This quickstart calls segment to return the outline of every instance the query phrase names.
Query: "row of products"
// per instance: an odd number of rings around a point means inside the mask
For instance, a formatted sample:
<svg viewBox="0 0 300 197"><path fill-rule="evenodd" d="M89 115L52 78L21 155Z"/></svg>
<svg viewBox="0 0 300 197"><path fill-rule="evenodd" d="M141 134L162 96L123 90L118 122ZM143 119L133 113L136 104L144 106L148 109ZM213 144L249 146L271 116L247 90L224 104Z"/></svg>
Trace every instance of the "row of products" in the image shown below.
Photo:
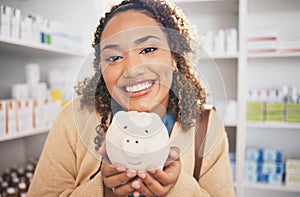
<svg viewBox="0 0 300 197"><path fill-rule="evenodd" d="M247 48L248 46L248 52L253 53L276 52L282 53L291 52L300 52L300 39L279 39L280 35L279 37L277 30L258 30L255 32L250 32L248 38L248 43Z"/></svg>
<svg viewBox="0 0 300 197"><path fill-rule="evenodd" d="M81 52L82 44L82 38L69 30L64 25L57 22L48 20L43 18L37 14L31 14L23 15L20 9L11 7L6 5L0 5L0 37L8 39L19 40L30 43L38 43L50 45L54 46L56 48L70 50L74 52Z"/></svg>
<svg viewBox="0 0 300 197"><path fill-rule="evenodd" d="M30 132L34 130L40 130L49 129L56 118L61 108L61 103L57 102L39 103L38 101L29 99L27 100L0 100L0 137L4 137L10 135L14 135L26 132Z"/></svg>
<svg viewBox="0 0 300 197"><path fill-rule="evenodd" d="M299 188L300 186L300 160L290 159L289 158L286 162L286 171L285 184L288 186L296 186L294 187Z"/></svg>
<svg viewBox="0 0 300 197"><path fill-rule="evenodd" d="M294 86L288 87L284 86L283 88L263 89L257 89L253 90L253 89L249 90L248 96L247 109L247 120L254 121L265 121L280 122L284 121L289 122L300 122L300 89L298 89Z"/></svg>
<svg viewBox="0 0 300 197"><path fill-rule="evenodd" d="M64 73L59 71L51 71L49 74L49 79L50 89L47 88L47 84L43 82L40 82L40 69L38 64L32 63L26 64L26 83L12 84L12 99L6 100L0 100L0 137L4 137L10 135L14 135L26 132L30 132L36 130L42 130L49 129L55 120L60 111L61 107L72 97L72 93L63 94L67 88L67 90L72 89L70 84L65 85L64 81L72 81L67 77L58 75L57 73ZM68 85L69 88L65 87Z"/></svg>
<svg viewBox="0 0 300 197"><path fill-rule="evenodd" d="M216 31L210 30L205 33L202 39L202 46L206 52L210 55L236 55L237 53L237 30L234 28L229 28L227 29L220 29Z"/></svg>
<svg viewBox="0 0 300 197"><path fill-rule="evenodd" d="M246 150L245 174L245 181L251 183L263 183L268 184L279 185L283 184L284 180L284 173L285 165L283 161L282 160L282 152L278 150L272 149L266 149L254 147L248 147Z"/></svg>
<svg viewBox="0 0 300 197"><path fill-rule="evenodd" d="M74 77L70 71L65 70L53 69L48 72L48 79L49 89L45 82L40 82L40 68L39 64L33 63L27 63L25 69L26 79L26 83L17 83L12 85L12 98L18 100L22 100L31 99L39 101L40 103L44 103L49 100L56 101L61 101L63 104L72 99L72 95L74 92L73 87Z"/></svg>
<svg viewBox="0 0 300 197"><path fill-rule="evenodd" d="M33 158L31 158L24 166L12 166L11 168L7 168L4 172L1 173L0 182L0 196L7 197L25 197L27 194L28 189L32 180L33 176L38 160L39 159Z"/></svg>

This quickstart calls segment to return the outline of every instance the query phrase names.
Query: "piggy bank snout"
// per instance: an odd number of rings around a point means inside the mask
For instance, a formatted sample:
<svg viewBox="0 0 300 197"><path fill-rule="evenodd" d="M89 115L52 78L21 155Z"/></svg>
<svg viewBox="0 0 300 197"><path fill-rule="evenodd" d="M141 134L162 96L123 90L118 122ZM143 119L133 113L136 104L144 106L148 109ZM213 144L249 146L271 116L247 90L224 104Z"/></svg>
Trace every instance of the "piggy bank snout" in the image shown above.
<svg viewBox="0 0 300 197"><path fill-rule="evenodd" d="M144 143L141 139L128 136L127 136L123 138L122 144L122 148L125 154L130 157L138 157L145 153L146 151L145 149L146 147Z"/></svg>

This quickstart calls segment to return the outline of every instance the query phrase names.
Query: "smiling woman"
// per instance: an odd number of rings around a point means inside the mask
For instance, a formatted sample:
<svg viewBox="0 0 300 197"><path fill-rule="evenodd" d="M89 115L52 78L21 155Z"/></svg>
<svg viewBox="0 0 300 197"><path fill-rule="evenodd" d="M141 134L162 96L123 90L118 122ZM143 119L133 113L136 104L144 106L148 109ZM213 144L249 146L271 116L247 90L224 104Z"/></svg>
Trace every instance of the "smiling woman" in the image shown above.
<svg viewBox="0 0 300 197"><path fill-rule="evenodd" d="M189 27L176 8L161 0L125 0L111 8L100 21L96 31L93 46L95 50L93 63L95 74L77 85L75 89L80 97L75 99L63 109L48 138L28 194L30 196L60 195L65 196L71 195L78 196L155 196L186 197L211 196L234 196L228 152L228 140L223 125L214 111L210 113L205 144L202 144L203 162L200 173L193 177L195 160L198 160L199 153L195 151L194 135L197 129L196 123L203 111L206 98L205 92L193 68L191 56L196 51L192 47L192 40ZM141 113L148 114L157 113L158 122L163 126L168 144L166 151L163 155L160 140L151 141L148 149L155 150L155 154L144 155L143 151L145 147L137 137L143 135L148 136L150 132L158 133L160 137L162 133L144 128ZM124 148L111 158L117 159L121 158L127 161L121 164L108 160L105 144L110 143L109 139L121 135L116 125L122 125L123 130L129 130L127 117L117 119L118 114L123 111L140 114L131 122L140 127L130 127L131 132L137 135L119 138L115 146ZM126 160L124 150L133 150L133 157L138 153L143 156L143 161L137 160ZM162 166L150 166L155 159L159 159L166 163ZM131 170L130 165L134 166L138 164L147 165L143 169ZM142 138L144 142L150 139Z"/></svg>

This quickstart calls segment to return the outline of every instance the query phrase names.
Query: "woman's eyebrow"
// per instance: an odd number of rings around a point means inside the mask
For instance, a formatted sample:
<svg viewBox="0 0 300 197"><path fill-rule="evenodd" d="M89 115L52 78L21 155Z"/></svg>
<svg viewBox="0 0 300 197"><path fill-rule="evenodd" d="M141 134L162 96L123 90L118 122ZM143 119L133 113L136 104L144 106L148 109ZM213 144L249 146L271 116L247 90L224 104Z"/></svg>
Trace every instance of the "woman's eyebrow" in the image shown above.
<svg viewBox="0 0 300 197"><path fill-rule="evenodd" d="M135 44L137 45L145 42L150 39L155 39L160 40L160 38L156 36L151 35L147 35L147 36L142 37L134 41ZM115 49L121 47L117 44L107 44L109 45L106 45L100 50L103 51L106 49Z"/></svg>
<svg viewBox="0 0 300 197"><path fill-rule="evenodd" d="M117 44L109 44L107 45L106 45L100 50L103 51L106 49L112 49L119 48L119 45Z"/></svg>
<svg viewBox="0 0 300 197"><path fill-rule="evenodd" d="M160 40L160 38L156 36L150 35L146 35L148 36L145 36L134 41L136 43L134 44L138 44L137 45L147 41L148 40L152 38Z"/></svg>

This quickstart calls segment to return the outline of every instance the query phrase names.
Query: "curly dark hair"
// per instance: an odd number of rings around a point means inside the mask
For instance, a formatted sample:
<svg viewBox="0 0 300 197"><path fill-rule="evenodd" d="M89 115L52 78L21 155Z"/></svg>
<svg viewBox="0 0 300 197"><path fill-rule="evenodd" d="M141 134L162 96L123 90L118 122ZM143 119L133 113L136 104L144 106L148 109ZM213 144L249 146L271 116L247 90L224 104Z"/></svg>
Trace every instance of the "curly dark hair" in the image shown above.
<svg viewBox="0 0 300 197"><path fill-rule="evenodd" d="M162 26L162 29L170 29L174 31L164 31L168 41L171 52L177 64L178 72L174 72L172 84L169 93L169 100L167 109L167 113L177 115L177 122L179 120L184 131L189 130L194 124L194 120L199 118L206 100L206 94L204 89L194 72L188 57L188 54L196 52L192 48L190 43L192 39L188 28L186 22L178 12L178 9L173 5L171 5L162 0L123 0L120 4L113 6L109 12L105 13L105 16L100 19L100 22L94 34L94 41L92 45L95 50L94 53L95 57L93 62L93 66L95 71L94 75L90 78L86 78L83 82L78 83L75 89L78 95L82 95L81 103L81 107L88 107L89 110L95 109L102 119L96 130L98 134L95 139L96 149L100 147L103 136L108 127L107 120L112 109L112 103L115 103L108 91L105 82L101 73L100 58L100 42L103 30L110 19L118 13L130 10L135 10L141 12L154 19Z"/></svg>

